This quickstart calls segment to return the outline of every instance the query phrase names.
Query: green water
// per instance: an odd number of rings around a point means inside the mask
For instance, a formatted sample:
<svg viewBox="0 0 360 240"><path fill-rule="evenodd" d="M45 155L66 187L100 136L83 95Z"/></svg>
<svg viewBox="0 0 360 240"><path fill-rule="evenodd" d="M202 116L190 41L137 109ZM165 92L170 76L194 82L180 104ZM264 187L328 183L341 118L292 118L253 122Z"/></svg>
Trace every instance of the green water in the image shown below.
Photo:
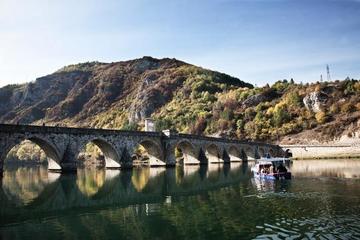
<svg viewBox="0 0 360 240"><path fill-rule="evenodd" d="M251 164L211 165L207 167L189 166L166 169L160 168L145 168L128 171L110 171L90 169L79 169L77 175L62 175L48 172L44 167L7 169L4 174L0 191L0 239L255 239L360 239L360 160L324 160L320 161L295 161L291 167L294 178L289 181L260 181L252 178L250 171Z"/></svg>

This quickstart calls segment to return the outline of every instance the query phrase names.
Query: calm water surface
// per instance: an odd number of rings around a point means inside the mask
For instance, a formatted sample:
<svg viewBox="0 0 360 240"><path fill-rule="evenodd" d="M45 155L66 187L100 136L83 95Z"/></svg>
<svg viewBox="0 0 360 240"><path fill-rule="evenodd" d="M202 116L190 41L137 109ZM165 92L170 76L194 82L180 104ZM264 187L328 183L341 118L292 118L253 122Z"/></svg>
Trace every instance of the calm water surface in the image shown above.
<svg viewBox="0 0 360 240"><path fill-rule="evenodd" d="M310 161L294 161L291 167L294 178L289 181L260 181L251 177L250 170L251 165L242 164L176 167L171 169L155 168L134 169L130 171L79 169L77 175L62 175L48 172L44 167L7 169L1 182L0 195L0 239L228 239L360 239L360 160L324 160Z"/></svg>

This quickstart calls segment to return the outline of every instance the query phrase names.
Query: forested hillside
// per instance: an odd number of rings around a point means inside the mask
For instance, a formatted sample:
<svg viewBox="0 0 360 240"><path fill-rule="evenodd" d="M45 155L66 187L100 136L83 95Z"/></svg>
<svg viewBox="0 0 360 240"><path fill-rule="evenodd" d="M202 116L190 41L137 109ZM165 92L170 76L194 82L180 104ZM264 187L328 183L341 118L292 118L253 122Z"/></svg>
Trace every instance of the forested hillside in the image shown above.
<svg viewBox="0 0 360 240"><path fill-rule="evenodd" d="M157 130L174 129L180 132L204 135L223 136L241 139L251 139L271 142L296 143L315 140L319 142L330 141L344 135L354 136L359 129L360 105L360 82L352 79L330 82L322 82L302 84L292 80L281 80L270 86L257 87L225 74L205 69L173 59L156 59L149 57L124 62L108 63L91 62L67 66L53 73L28 84L7 86L0 89L0 122L5 123L36 124L122 129L133 130L143 130L143 119L150 116L155 120Z"/></svg>

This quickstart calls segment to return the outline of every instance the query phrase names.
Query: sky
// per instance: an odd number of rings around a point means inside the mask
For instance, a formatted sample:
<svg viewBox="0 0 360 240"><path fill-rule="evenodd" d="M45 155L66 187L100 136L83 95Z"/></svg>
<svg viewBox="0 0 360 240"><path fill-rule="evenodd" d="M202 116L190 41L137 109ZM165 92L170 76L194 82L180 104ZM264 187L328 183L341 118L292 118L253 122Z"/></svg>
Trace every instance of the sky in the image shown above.
<svg viewBox="0 0 360 240"><path fill-rule="evenodd" d="M90 61L113 62L151 56L158 58L168 57L175 58L209 69L223 72L259 86L279 80L292 78L297 82L309 82L318 81L321 73L326 80L326 64L330 65L331 79L360 78L360 0L193 0L50 0L0 0L0 87L5 85L33 81L37 78L49 74L66 65Z"/></svg>

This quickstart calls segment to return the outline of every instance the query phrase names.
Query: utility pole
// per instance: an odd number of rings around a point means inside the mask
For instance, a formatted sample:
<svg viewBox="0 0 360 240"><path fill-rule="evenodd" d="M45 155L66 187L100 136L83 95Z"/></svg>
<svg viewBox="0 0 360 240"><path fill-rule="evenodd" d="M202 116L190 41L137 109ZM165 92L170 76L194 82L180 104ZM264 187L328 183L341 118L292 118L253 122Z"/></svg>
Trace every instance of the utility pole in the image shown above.
<svg viewBox="0 0 360 240"><path fill-rule="evenodd" d="M331 81L330 70L329 65L326 65L327 75L327 81Z"/></svg>

